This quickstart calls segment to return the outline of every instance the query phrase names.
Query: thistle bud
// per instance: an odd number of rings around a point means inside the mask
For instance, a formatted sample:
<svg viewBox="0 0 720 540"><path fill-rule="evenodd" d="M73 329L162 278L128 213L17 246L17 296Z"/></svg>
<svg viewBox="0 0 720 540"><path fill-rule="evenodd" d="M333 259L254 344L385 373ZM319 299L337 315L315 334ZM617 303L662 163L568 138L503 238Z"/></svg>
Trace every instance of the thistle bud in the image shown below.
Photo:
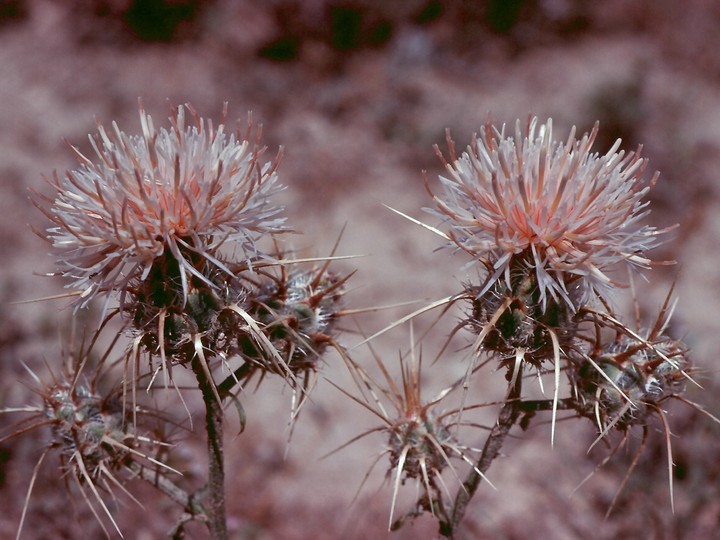
<svg viewBox="0 0 720 540"><path fill-rule="evenodd" d="M622 431L633 425L644 425L649 415L656 411L656 406L666 399L683 394L689 377L687 371L691 365L687 353L687 349L681 341L662 336L650 342L625 336L620 341L605 348L595 358L591 357L582 364L578 372L576 384L582 401L581 413L600 421L602 429L613 424Z"/></svg>

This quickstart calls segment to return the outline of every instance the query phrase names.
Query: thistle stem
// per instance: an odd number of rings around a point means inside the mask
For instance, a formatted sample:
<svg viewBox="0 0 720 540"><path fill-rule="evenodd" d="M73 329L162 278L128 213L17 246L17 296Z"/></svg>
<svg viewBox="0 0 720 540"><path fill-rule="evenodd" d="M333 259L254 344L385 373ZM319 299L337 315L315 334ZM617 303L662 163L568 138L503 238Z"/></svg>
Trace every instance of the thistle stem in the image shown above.
<svg viewBox="0 0 720 540"><path fill-rule="evenodd" d="M198 382L206 408L206 425L208 444L208 498L205 507L208 520L207 524L213 540L228 540L225 499L223 449L223 412L222 405L217 400L212 381L208 379L197 356L192 360L192 367Z"/></svg>
<svg viewBox="0 0 720 540"><path fill-rule="evenodd" d="M553 400L549 399L543 400L524 400L519 402L518 405L519 410L525 413L530 413L542 411L551 411L554 405L557 410L572 410L577 408L577 400L574 398L560 398L555 405Z"/></svg>
<svg viewBox="0 0 720 540"><path fill-rule="evenodd" d="M474 469L470 471L455 499L450 520L440 523L440 535L449 538L454 538L468 506L480 484L482 477L477 471L484 474L498 455L510 430L517 421L521 412L521 403L520 398L522 387L522 377L518 376L509 386L506 399L499 413L498 418L487 439Z"/></svg>
<svg viewBox="0 0 720 540"><path fill-rule="evenodd" d="M223 399L230 395L234 387L240 382L241 382L252 373L252 364L249 362L245 362L217 386L218 395Z"/></svg>
<svg viewBox="0 0 720 540"><path fill-rule="evenodd" d="M205 522L205 510L199 502L190 494L163 475L156 470L145 467L136 462L130 462L128 466L130 470L141 478L161 491L173 501L182 507L185 511L195 519Z"/></svg>

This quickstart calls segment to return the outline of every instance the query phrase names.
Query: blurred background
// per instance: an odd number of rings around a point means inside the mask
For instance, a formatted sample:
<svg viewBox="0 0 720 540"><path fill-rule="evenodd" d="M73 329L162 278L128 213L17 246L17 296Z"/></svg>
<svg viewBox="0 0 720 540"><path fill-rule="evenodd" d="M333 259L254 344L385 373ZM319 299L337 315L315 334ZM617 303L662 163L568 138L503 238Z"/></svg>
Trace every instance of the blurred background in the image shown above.
<svg viewBox="0 0 720 540"><path fill-rule="evenodd" d="M366 307L419 299L434 300L457 291L470 276L462 256L437 251L439 238L384 208L384 203L419 219L432 220L420 210L431 203L423 185L423 169L433 184L442 170L432 145L444 147L446 127L462 149L488 116L509 124L530 114L553 118L556 138L564 140L574 124L582 134L600 120L599 151L607 150L618 137L627 151L642 145L651 171L662 171L652 195L650 222L659 227L681 225L654 258L680 261L679 266L656 266L637 284L642 314L651 319L674 281L679 300L672 331L690 345L703 390L691 389L690 397L720 415L716 353L720 350L719 305L720 185L720 3L713 0L604 0L381 1L377 0L97 0L57 2L49 0L0 0L0 298L0 406L17 406L35 399L21 360L40 372L59 357L58 328L67 328L71 313L65 300L17 305L12 302L62 293L62 282L37 275L54 271L44 243L32 233L46 225L28 198L28 189L50 193L42 178L77 165L64 140L90 153L87 134L95 131L96 119L108 125L115 120L126 133L139 133L138 97L159 126L167 126L168 104L191 103L200 115L217 119L228 100L231 119L246 120L248 110L264 128L264 140L272 153L282 144L286 153L280 171L290 223L305 234L292 238L293 246L309 255L327 255L345 226L338 254L364 256L338 265L341 272L358 268L347 296L348 307ZM712 421L677 402L672 408L676 514L670 512L664 437L655 433L610 519L604 515L633 457L623 451L570 498L571 491L602 460L603 452L585 453L596 434L589 422L561 422L554 450L550 449L548 425L517 434L489 474L498 489L481 488L467 517L467 538L713 538L720 526L720 430ZM382 460L354 503L353 497L384 442L371 437L321 460L329 452L377 421L321 378L296 427L285 459L291 392L271 382L247 395L248 429L235 438L231 419L226 444L231 528L237 539L432 538L437 530L432 520L423 518L392 535L385 530L391 497ZM48 460L40 473L25 529L25 538L100 538L101 532L83 501L66 497L62 480ZM13 538L33 469L46 441L38 432L0 444L0 538ZM123 500L115 511L126 538L159 539L172 526L178 510L142 485L136 492L145 509ZM464 372L465 364L445 360L425 369L429 395ZM377 353L392 363L409 342L406 328L377 340ZM504 379L490 368L473 398L477 402L501 398ZM192 482L203 443L179 444L177 461ZM361 317L361 327L370 334L413 308L404 307ZM323 376L351 388L340 359L329 357ZM457 320L452 318L428 337L428 349L437 348ZM400 509L412 503L415 488L408 484ZM353 351L359 362L373 361L367 348ZM348 332L348 346L361 340ZM0 415L0 428L13 420ZM204 538L199 527L189 537Z"/></svg>

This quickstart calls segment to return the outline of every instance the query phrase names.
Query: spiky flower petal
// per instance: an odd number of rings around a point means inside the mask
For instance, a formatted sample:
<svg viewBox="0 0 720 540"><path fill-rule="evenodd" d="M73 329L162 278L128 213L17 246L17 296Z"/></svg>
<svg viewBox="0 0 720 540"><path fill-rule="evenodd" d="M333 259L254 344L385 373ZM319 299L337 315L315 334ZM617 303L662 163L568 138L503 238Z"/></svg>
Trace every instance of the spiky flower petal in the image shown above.
<svg viewBox="0 0 720 540"><path fill-rule="evenodd" d="M132 281L145 278L157 260L165 254L175 261L184 301L187 295L189 278L193 276L207 283L202 267L207 264L227 271L216 255L223 244L233 241L247 257L257 255L255 242L260 236L282 230L283 218L278 217L281 208L270 204L269 199L279 188L276 171L278 161L261 162L264 149L258 145L260 132L253 134L251 122L243 134L238 126L234 133L226 133L225 119L227 106L218 127L201 118L187 105L192 121L187 126L184 106L173 110L169 128L155 129L151 117L140 107L142 135L125 135L114 122L109 133L99 124L98 135L89 137L96 155L94 161L73 148L81 166L60 178L56 175L51 183L56 191L55 199L38 200L38 205L54 224L46 234L57 255L60 273L72 280L69 286L83 290L78 303L83 305L99 293L124 292Z"/></svg>
<svg viewBox="0 0 720 540"><path fill-rule="evenodd" d="M440 155L450 177L439 177L445 190L442 196L433 196L437 213L448 221L452 243L488 266L489 276L484 288L486 292L500 278L510 282L511 261L518 258L535 271L541 297L564 298L567 303L577 308L569 293L571 283L576 287L578 281L600 293L615 283L604 272L616 262L643 269L651 263L644 253L657 244L658 230L637 224L649 212L643 199L656 180L657 173L647 185L640 180L647 163L638 152L618 151L620 140L604 156L590 151L598 132L598 125L577 140L574 127L566 143L553 141L551 120L539 126L537 118L531 118L523 128L518 120L514 135L507 135L503 126L500 130L488 121L463 155L456 157L453 141L448 137L450 162Z"/></svg>

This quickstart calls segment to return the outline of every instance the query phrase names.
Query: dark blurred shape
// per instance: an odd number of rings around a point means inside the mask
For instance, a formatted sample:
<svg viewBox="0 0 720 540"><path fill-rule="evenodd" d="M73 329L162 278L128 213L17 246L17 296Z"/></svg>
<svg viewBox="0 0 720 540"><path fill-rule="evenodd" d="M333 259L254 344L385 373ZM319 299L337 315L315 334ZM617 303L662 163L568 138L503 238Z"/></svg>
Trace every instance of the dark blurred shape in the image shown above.
<svg viewBox="0 0 720 540"><path fill-rule="evenodd" d="M73 31L72 35L79 46L105 46L122 47L135 46L138 42L147 43L164 43L179 42L199 37L204 31L203 22L203 15L214 8L215 0L89 0L67 14L72 21Z"/></svg>
<svg viewBox="0 0 720 540"><path fill-rule="evenodd" d="M257 53L259 57L276 61L290 61L298 58L302 44L301 36L306 33L302 23L302 10L300 5L293 1L281 2L273 6L273 17L277 26L278 30L273 38L267 43L259 48Z"/></svg>
<svg viewBox="0 0 720 540"><path fill-rule="evenodd" d="M414 21L418 24L422 24L431 22L441 17L444 11L442 2L438 0L431 0L416 14Z"/></svg>
<svg viewBox="0 0 720 540"><path fill-rule="evenodd" d="M330 7L330 46L339 51L348 51L366 46L376 46L381 45L388 41L392 34L392 26L390 22L382 18L369 16L369 12L361 7L341 6Z"/></svg>
<svg viewBox="0 0 720 540"><path fill-rule="evenodd" d="M597 23L593 23L591 5L583 0L564 0L557 2L546 2L527 0L488 0L484 2L468 0L449 0L441 2L427 1L421 15L416 15L415 23L429 22L443 28L452 35L451 42L456 52L462 55L469 53L475 54L479 51L501 51L511 57L524 51L542 46L576 40L579 36L598 30Z"/></svg>
<svg viewBox="0 0 720 540"><path fill-rule="evenodd" d="M0 488L2 488L5 482L5 465L10 461L11 455L11 451L7 448L0 448Z"/></svg>
<svg viewBox="0 0 720 540"><path fill-rule="evenodd" d="M274 37L258 49L258 56L272 60L283 61L298 59L306 44L321 45L334 52L336 59L346 54L370 48L382 47L389 42L402 15L398 16L391 8L375 8L362 2L327 2L315 10L296 0L279 1L274 7L273 12L277 30Z"/></svg>
<svg viewBox="0 0 720 540"><path fill-rule="evenodd" d="M301 41L299 37L291 36L283 36L271 42L264 46L258 51L258 55L262 58L278 61L287 61L294 60L298 57Z"/></svg>
<svg viewBox="0 0 720 540"><path fill-rule="evenodd" d="M488 4L487 13L487 21L491 28L497 32L504 33L510 31L519 19L521 9L525 3L525 0L490 0Z"/></svg>
<svg viewBox="0 0 720 540"><path fill-rule="evenodd" d="M642 83L644 76L644 70L640 69L626 80L609 82L596 90L590 99L589 110L590 116L600 122L601 128L595 143L599 152L606 152L614 144L617 139L622 139L622 147L628 150L634 149L641 143L638 128L644 125L647 113L645 109Z"/></svg>
<svg viewBox="0 0 720 540"><path fill-rule="evenodd" d="M125 23L141 40L151 42L170 42L175 39L178 27L181 23L192 20L198 15L201 5L200 0L134 0L124 14Z"/></svg>
<svg viewBox="0 0 720 540"><path fill-rule="evenodd" d="M23 0L0 0L0 26L2 26L13 22L17 22L26 18L27 14L26 2Z"/></svg>
<svg viewBox="0 0 720 540"><path fill-rule="evenodd" d="M330 11L331 27L331 33L330 38L331 44L335 49L343 51L350 50L359 46L361 38L361 28L363 15L360 9L349 7L332 7Z"/></svg>

